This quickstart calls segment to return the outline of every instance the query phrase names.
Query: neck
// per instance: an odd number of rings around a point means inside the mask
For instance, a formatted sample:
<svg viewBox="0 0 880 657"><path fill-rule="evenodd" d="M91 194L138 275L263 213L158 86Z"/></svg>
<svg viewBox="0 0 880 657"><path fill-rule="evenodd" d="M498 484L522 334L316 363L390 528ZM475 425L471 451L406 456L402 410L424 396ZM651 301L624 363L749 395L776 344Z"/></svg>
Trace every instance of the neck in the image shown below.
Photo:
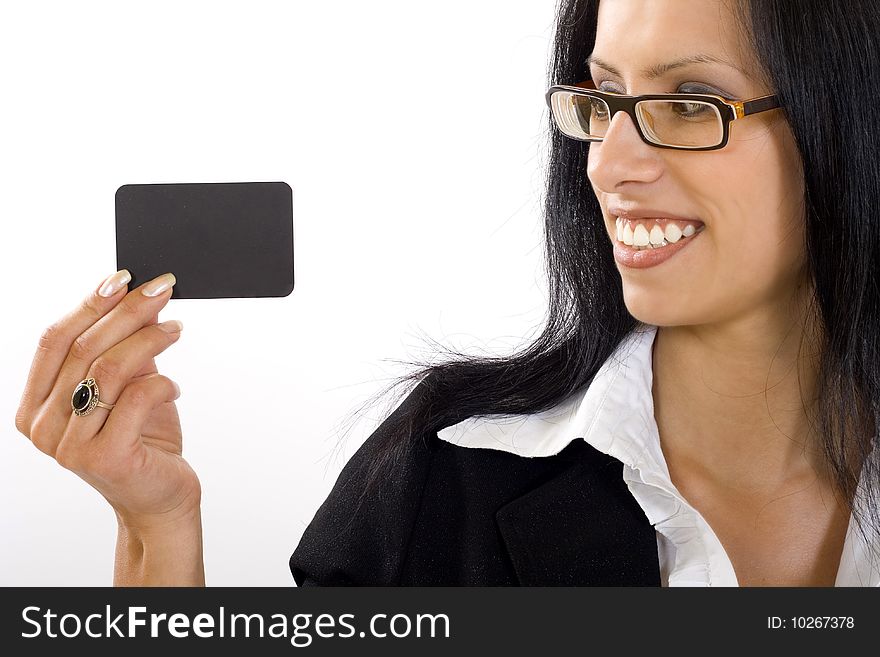
<svg viewBox="0 0 880 657"><path fill-rule="evenodd" d="M774 489L782 484L806 476L827 478L823 454L810 419L815 408L815 389L818 362L813 331L806 322L789 317L756 314L723 323L694 326L659 327L653 347L653 391L654 407L664 453L675 458L677 466L709 475L713 481L757 489Z"/></svg>

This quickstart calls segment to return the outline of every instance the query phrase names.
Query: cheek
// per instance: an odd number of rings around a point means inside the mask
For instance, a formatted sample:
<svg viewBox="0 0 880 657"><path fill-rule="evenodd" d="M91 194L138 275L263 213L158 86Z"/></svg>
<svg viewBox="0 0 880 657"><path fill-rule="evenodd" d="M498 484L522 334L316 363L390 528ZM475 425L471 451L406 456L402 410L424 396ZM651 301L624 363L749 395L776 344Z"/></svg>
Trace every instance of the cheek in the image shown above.
<svg viewBox="0 0 880 657"><path fill-rule="evenodd" d="M704 263L717 285L738 287L745 296L771 297L784 294L799 280L805 258L803 205L802 196L792 190L796 188L792 180L773 161L766 161L747 169L726 187L725 202L719 209L711 235L707 232L711 262Z"/></svg>
<svg viewBox="0 0 880 657"><path fill-rule="evenodd" d="M793 221L783 222L780 217L763 214L752 214L748 221L743 221L738 231L735 225L720 227L712 233L709 243L710 257L715 265L706 264L716 283L729 288L737 288L745 294L763 294L772 296L790 288L799 273L803 263L804 255L802 230ZM737 215L728 215L735 220Z"/></svg>

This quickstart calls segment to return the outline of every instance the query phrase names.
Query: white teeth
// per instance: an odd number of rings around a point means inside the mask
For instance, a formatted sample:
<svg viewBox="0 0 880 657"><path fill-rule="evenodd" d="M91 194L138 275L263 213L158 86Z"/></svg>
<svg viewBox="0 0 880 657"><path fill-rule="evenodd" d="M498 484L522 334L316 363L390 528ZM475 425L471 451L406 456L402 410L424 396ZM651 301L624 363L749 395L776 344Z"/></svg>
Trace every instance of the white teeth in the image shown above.
<svg viewBox="0 0 880 657"><path fill-rule="evenodd" d="M637 247L646 246L649 244L649 234L647 230L643 224L637 224L635 229L633 232L633 246L639 246Z"/></svg>
<svg viewBox="0 0 880 657"><path fill-rule="evenodd" d="M682 236L682 231L677 224L672 223L667 225L665 232L665 236L667 241L671 243L677 242Z"/></svg>
<svg viewBox="0 0 880 657"><path fill-rule="evenodd" d="M657 223L651 230L649 236L649 240L651 244L655 246L659 245L663 242L664 238L664 232Z"/></svg>
<svg viewBox="0 0 880 657"><path fill-rule="evenodd" d="M665 230L655 223L649 232L645 225L641 223L637 223L634 231L628 221L618 218L616 224L617 240L627 245L639 248L659 248L679 241L683 237L688 238L697 232L693 225L687 224L683 230L676 224L672 222L667 222Z"/></svg>

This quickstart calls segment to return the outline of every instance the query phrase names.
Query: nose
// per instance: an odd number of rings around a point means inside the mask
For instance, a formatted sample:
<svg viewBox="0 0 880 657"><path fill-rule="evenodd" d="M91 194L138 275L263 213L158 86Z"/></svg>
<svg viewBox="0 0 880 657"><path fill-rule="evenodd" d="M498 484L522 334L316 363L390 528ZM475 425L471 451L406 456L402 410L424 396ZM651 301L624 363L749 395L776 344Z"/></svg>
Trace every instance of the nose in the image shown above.
<svg viewBox="0 0 880 657"><path fill-rule="evenodd" d="M662 150L645 143L641 138L631 117L625 111L618 111L612 118L602 142L591 143L589 147L588 166L588 177L595 187L606 192L613 192L624 182L650 182L657 179L662 172L663 162Z"/></svg>

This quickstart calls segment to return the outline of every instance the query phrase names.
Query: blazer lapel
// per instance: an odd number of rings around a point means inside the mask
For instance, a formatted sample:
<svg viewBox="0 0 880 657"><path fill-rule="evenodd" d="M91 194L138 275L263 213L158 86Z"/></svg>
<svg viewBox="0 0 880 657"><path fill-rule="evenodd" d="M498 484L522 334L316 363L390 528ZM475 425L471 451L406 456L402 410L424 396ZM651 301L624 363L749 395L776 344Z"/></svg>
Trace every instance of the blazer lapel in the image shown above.
<svg viewBox="0 0 880 657"><path fill-rule="evenodd" d="M620 461L596 451L600 458L598 464L595 458L580 460L548 481L502 506L495 515L502 539L521 585L612 586L661 586L656 532L623 481Z"/></svg>

